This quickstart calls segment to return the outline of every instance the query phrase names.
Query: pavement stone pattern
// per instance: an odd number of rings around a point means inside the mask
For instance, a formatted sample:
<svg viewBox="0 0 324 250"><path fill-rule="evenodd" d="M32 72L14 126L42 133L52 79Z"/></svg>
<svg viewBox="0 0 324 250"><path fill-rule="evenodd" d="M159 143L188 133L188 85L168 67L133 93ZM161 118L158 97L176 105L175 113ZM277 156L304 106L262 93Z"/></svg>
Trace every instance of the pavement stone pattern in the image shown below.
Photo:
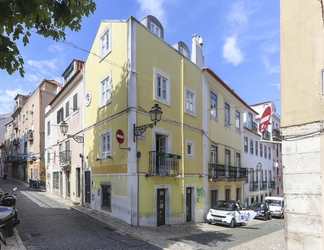
<svg viewBox="0 0 324 250"><path fill-rule="evenodd" d="M103 213L91 209L80 205L75 205L69 200L63 198L57 195L45 192L40 192L40 194L48 197L62 204L85 214L101 221L120 232L150 243L165 250L197 250L202 249L200 245L196 245L192 242L175 242L168 239L177 238L184 238L192 235L204 233L213 232L216 230L211 230L211 226L207 223L189 223L178 225L166 225L158 227L134 227L120 220ZM268 250L281 250L285 249L285 234L284 229L268 235L257 238L227 250L255 250L259 249ZM26 250L18 234L16 229L14 229L14 236L5 238L7 242L7 246L2 246L2 249L9 250ZM229 229L225 227L220 227L216 229L219 231ZM258 219L251 222L256 224L261 223Z"/></svg>
<svg viewBox="0 0 324 250"><path fill-rule="evenodd" d="M166 225L158 227L134 227L120 220L103 213L91 209L80 205L75 205L70 201L54 194L43 192L41 193L63 204L79 211L99 220L116 229L117 230L160 247L166 250L180 250L199 249L199 246L195 246L191 243L175 242L167 239L186 237L189 235L201 234L203 232L213 232L216 230L211 230L211 226L207 223L189 223L178 225L171 225L173 226ZM232 248L229 250L247 249L252 250L256 249L271 250L280 250L285 249L285 235L284 229L266 236L261 237ZM226 230L229 228L219 226L218 231ZM259 220L255 220L250 223L263 223Z"/></svg>

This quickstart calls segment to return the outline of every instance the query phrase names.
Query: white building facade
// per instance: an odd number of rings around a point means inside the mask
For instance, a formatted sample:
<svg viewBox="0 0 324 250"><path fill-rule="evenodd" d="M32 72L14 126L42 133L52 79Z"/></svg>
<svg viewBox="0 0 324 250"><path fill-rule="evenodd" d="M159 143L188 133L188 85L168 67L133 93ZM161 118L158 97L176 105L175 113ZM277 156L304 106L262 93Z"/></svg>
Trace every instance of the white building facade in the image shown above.
<svg viewBox="0 0 324 250"><path fill-rule="evenodd" d="M281 151L280 136L276 135L273 130L274 126L279 132L280 122L280 117L276 112L276 107L274 103L270 101L250 106L256 112L246 109L243 115L243 126L242 138L243 148L243 167L248 168L248 172L244 187L244 198L242 202L246 206L250 205L254 202L264 202L264 198L267 196L282 196L282 172L277 171L281 169ZM265 116L265 109L271 110L270 114ZM262 126L265 121L267 125L262 128ZM279 176L281 177L279 182Z"/></svg>

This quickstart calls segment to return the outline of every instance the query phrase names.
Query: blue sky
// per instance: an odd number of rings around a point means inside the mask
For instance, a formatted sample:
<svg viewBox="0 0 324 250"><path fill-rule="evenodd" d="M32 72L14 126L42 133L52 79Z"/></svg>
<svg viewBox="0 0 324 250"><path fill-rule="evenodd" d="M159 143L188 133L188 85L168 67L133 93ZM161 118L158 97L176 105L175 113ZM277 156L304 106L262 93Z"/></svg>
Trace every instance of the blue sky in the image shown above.
<svg viewBox="0 0 324 250"><path fill-rule="evenodd" d="M67 42L75 45L77 48L61 42L56 42L33 33L29 43L26 47L20 46L20 51L25 61L25 77L21 78L18 73L10 75L4 70L0 71L0 115L13 111L14 103L14 97L18 94L28 94L34 90L43 79L54 79L60 82L62 73L73 59L87 60L87 52L90 48L101 20L123 20L132 15L139 20L150 14L158 18L164 28L164 40L171 45L182 40L191 50L191 38L194 33L202 37L205 65L211 69L248 104L254 104L267 101L273 101L277 107L277 113L280 113L280 69L279 64L280 56L279 52L280 46L279 0L225 0L202 0L198 1L188 0L97 0L97 9L94 14L83 19L81 31L77 32L67 31Z"/></svg>

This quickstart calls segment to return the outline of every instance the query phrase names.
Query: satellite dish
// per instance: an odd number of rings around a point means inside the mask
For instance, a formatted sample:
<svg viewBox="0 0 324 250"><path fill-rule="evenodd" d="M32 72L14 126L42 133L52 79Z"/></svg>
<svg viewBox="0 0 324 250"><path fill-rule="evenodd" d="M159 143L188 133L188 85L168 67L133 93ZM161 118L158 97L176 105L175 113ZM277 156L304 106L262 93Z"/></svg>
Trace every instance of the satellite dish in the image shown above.
<svg viewBox="0 0 324 250"><path fill-rule="evenodd" d="M274 162L274 167L277 168L279 164L277 163L279 162Z"/></svg>

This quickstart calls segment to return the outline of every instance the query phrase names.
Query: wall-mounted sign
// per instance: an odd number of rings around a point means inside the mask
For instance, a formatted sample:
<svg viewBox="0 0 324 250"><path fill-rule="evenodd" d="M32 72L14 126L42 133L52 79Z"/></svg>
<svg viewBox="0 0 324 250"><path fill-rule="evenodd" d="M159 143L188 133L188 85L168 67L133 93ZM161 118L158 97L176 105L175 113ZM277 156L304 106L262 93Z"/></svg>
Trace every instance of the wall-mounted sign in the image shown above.
<svg viewBox="0 0 324 250"><path fill-rule="evenodd" d="M116 138L119 144L122 144L124 141L124 134L122 130L118 129L116 132Z"/></svg>
<svg viewBox="0 0 324 250"><path fill-rule="evenodd" d="M91 92L92 91L88 91L85 95L85 105L88 106L90 105L92 97Z"/></svg>
<svg viewBox="0 0 324 250"><path fill-rule="evenodd" d="M271 114L271 108L269 105L264 111L261 117L260 123L259 126L259 130L261 133L265 130L269 123Z"/></svg>

